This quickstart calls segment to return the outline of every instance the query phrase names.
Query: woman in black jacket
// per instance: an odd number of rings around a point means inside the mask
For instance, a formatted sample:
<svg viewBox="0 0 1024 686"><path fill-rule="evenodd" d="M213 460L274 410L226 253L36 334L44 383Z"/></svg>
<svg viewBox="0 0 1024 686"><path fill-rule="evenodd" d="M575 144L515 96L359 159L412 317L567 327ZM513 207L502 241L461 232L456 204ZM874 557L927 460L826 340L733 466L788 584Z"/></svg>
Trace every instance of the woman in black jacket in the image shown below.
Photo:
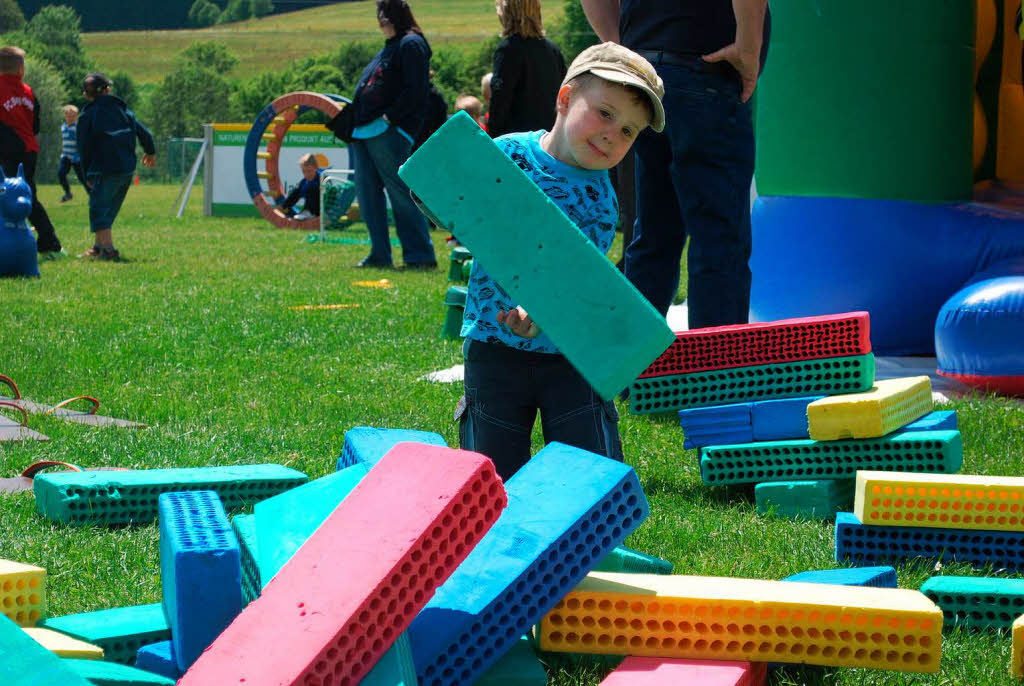
<svg viewBox="0 0 1024 686"><path fill-rule="evenodd" d="M566 70L564 58L558 46L545 38L542 26L540 0L496 0L496 10L502 25L502 39L495 51L491 84L492 93L488 119L488 131L493 138L507 133L551 129L555 119L554 103Z"/></svg>
<svg viewBox="0 0 1024 686"><path fill-rule="evenodd" d="M354 127L349 148L355 172L355 181L361 214L367 224L371 241L371 253L356 266L365 267L391 267L392 261L385 192L390 200L406 268L436 269L436 258L424 217L412 201L408 187L398 176L398 168L407 159L423 125L427 101L430 48L414 18L406 0L376 0L378 23L386 38L385 45L367 66L358 82L353 99Z"/></svg>

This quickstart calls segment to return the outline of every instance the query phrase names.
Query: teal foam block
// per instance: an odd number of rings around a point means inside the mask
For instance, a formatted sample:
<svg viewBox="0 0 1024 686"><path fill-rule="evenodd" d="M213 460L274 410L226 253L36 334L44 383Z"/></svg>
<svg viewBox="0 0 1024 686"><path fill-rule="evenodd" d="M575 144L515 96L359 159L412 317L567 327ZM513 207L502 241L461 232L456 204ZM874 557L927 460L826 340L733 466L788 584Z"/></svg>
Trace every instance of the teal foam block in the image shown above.
<svg viewBox="0 0 1024 686"><path fill-rule="evenodd" d="M134 664L138 650L143 646L171 639L170 627L161 602L143 605L108 609L49 618L39 623L39 626L57 631L86 642L97 645L104 650L104 660L129 665Z"/></svg>
<svg viewBox="0 0 1024 686"><path fill-rule="evenodd" d="M674 566L671 562L619 545L595 565L592 571L668 575L672 574Z"/></svg>
<svg viewBox="0 0 1024 686"><path fill-rule="evenodd" d="M33 482L37 512L54 521L71 524L99 523L112 524L144 524L152 521L157 516L157 500L161 493L196 490L216 491L226 509L235 509L300 485L308 480L305 474L277 464L117 471L62 472L37 476Z"/></svg>
<svg viewBox="0 0 1024 686"><path fill-rule="evenodd" d="M757 514L773 514L777 516L793 518L799 517L823 519L833 518L838 511L849 508L853 503L855 487L855 479L825 479L819 480L768 482L758 484L754 489Z"/></svg>
<svg viewBox="0 0 1024 686"><path fill-rule="evenodd" d="M453 232L510 296L521 305L602 398L612 400L676 340L665 320L540 188L515 164L467 114L461 112L452 117L415 152L399 170L399 174L438 224ZM572 278L566 278L567 268L572 270Z"/></svg>
<svg viewBox="0 0 1024 686"><path fill-rule="evenodd" d="M721 406L695 408L680 410L678 414L680 425L684 433L684 449L690 449L714 445L744 443L755 441L752 429L751 403L735 403Z"/></svg>
<svg viewBox="0 0 1024 686"><path fill-rule="evenodd" d="M477 680L473 686L545 686L548 682L547 675L534 650L531 639L525 636L518 641L514 643L512 648Z"/></svg>
<svg viewBox="0 0 1024 686"><path fill-rule="evenodd" d="M64 666L79 676L84 678L94 686L174 686L175 680L141 669L125 665L103 661L82 659L72 659L68 658L63 660Z"/></svg>
<svg viewBox="0 0 1024 686"><path fill-rule="evenodd" d="M848 568L804 571L787 577L782 581L868 587L887 588L898 588L896 569L890 566L874 566L876 567Z"/></svg>
<svg viewBox="0 0 1024 686"><path fill-rule="evenodd" d="M343 450L336 463L336 471L362 463L371 466L375 464L395 445L402 442L412 442L447 447L447 443L441 435L434 432L413 430L367 427L354 427L345 432Z"/></svg>
<svg viewBox="0 0 1024 686"><path fill-rule="evenodd" d="M135 663L136 668L175 680L181 677L182 671L178 666L174 654L174 648L171 640L147 645L139 649Z"/></svg>
<svg viewBox="0 0 1024 686"><path fill-rule="evenodd" d="M366 676L360 682L360 686L418 686L409 638L407 633L403 631Z"/></svg>
<svg viewBox="0 0 1024 686"><path fill-rule="evenodd" d="M258 563L259 558L258 553L255 516L250 514L240 514L234 516L231 521L232 527L238 539L240 552L242 595L243 608L260 595L262 588Z"/></svg>
<svg viewBox="0 0 1024 686"><path fill-rule="evenodd" d="M24 630L0 612L0 685L9 686L89 686L89 682L64 664L63 660L31 638Z"/></svg>
<svg viewBox="0 0 1024 686"><path fill-rule="evenodd" d="M941 608L944 616L943 629L950 629L959 626L981 629L1009 629L1015 620L1024 613L1024 579L948 576L935 576L927 580L919 590Z"/></svg>

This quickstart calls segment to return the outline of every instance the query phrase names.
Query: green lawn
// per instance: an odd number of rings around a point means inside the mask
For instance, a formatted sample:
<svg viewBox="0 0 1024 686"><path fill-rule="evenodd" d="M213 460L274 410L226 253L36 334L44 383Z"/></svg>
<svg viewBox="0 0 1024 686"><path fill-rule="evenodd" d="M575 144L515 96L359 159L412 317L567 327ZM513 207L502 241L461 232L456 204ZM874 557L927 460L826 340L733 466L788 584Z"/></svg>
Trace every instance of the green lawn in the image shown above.
<svg viewBox="0 0 1024 686"><path fill-rule="evenodd" d="M350 266L365 255L365 245L307 245L303 234L273 229L259 219L203 219L200 196L193 198L183 221L170 218L176 186L133 186L115 229L115 239L128 263L114 264L72 259L42 265L43 279L0 281L0 301L7 325L0 329L0 372L15 377L26 397L52 402L81 393L101 398L103 413L148 422L148 430L94 429L34 415L30 425L53 438L49 443L4 444L0 449L0 476L11 476L38 459L66 460L86 466L165 467L277 462L319 477L332 471L347 428L359 424L439 431L453 446L458 442L453 413L461 386L416 382L417 376L460 362L459 343L440 339L446 273L364 272ZM636 468L651 505L651 516L626 544L674 562L678 573L778 578L803 570L832 567L832 525L757 517L749 488L706 488L699 479L695 451L685 451L675 416L629 416L622 405L621 433L628 462ZM0 496L0 557L43 566L48 570L50 615L159 601L157 526L114 529L56 527L35 514L32 495ZM791 670L778 673L773 684L1008 684L1009 635L954 633L946 637L940 675L910 675L862 670ZM1022 474L1024 463L1024 411L1000 399L957 402L965 447L965 473ZM83 197L61 206L57 187L43 186L40 193L69 252L80 252L90 244ZM554 684L597 684L603 671L551 660ZM933 570L925 564L900 568L901 586L916 589ZM357 303L356 309L293 311L293 305ZM386 277L394 283L391 289L359 288L352 281ZM971 573L965 566L951 566L943 573Z"/></svg>

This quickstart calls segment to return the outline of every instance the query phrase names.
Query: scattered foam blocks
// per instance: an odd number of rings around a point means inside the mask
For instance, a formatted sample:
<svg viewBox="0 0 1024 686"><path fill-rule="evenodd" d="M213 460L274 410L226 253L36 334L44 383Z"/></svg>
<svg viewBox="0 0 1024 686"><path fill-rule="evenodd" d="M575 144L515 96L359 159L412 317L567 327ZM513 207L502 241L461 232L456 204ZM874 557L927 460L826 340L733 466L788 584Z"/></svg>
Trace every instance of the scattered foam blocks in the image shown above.
<svg viewBox="0 0 1024 686"><path fill-rule="evenodd" d="M29 636L23 629L5 616L0 616L0 684L22 686L90 686L89 682L67 667L63 660L42 646Z"/></svg>
<svg viewBox="0 0 1024 686"><path fill-rule="evenodd" d="M239 543L241 574L242 602L244 607L261 594L262 585L258 563L258 553L255 516L250 514L239 514L232 517L231 524Z"/></svg>
<svg viewBox="0 0 1024 686"><path fill-rule="evenodd" d="M810 403L825 397L813 396L762 401L751 403L753 441L764 441L808 438L808 429L806 409Z"/></svg>
<svg viewBox="0 0 1024 686"><path fill-rule="evenodd" d="M900 432L877 438L836 441L790 440L707 447L702 449L701 476L705 483L715 485L817 479L853 479L859 470L900 471L914 471L938 473L956 473L962 465L963 450L960 431L939 431L935 432Z"/></svg>
<svg viewBox="0 0 1024 686"><path fill-rule="evenodd" d="M63 666L84 679L93 686L174 686L175 680L140 669L116 663L74 659L64 659Z"/></svg>
<svg viewBox="0 0 1024 686"><path fill-rule="evenodd" d="M1016 619L1013 623L1011 632L1012 636L1011 661L1010 671L1012 676L1020 679L1024 678L1024 614Z"/></svg>
<svg viewBox="0 0 1024 686"><path fill-rule="evenodd" d="M243 610L179 681L179 686L205 686L244 681L249 686L318 682L330 678L332 683L355 684L365 676L441 584L488 531L508 502L490 459L476 453L413 443L401 443L388 452L350 493L263 590L263 594ZM338 569L344 569L346 583L338 583ZM400 507L387 507L399 497Z"/></svg>
<svg viewBox="0 0 1024 686"><path fill-rule="evenodd" d="M875 368L874 355L869 353L865 355L727 369L676 375L637 379L630 387L630 411L637 414L665 412L691 408L777 398L854 393L868 390L873 385Z"/></svg>
<svg viewBox="0 0 1024 686"><path fill-rule="evenodd" d="M61 657L86 659L87 660L102 660L104 656L103 649L98 646L72 637L54 630L40 627L24 627L24 631L34 640L48 650Z"/></svg>
<svg viewBox="0 0 1024 686"><path fill-rule="evenodd" d="M825 519L834 517L836 512L848 508L854 497L854 479L823 479L818 480L768 482L760 483L755 486L755 496L756 510L759 515L772 514L782 517L795 518L799 517Z"/></svg>
<svg viewBox="0 0 1024 686"><path fill-rule="evenodd" d="M413 430L366 427L354 427L345 432L343 449L336 466L337 471L359 464L374 465L392 448L399 443L410 442L446 447L447 444L442 436L433 432Z"/></svg>
<svg viewBox="0 0 1024 686"><path fill-rule="evenodd" d="M524 636L514 643L511 649L475 681L473 686L546 686L548 682L548 677L533 648L532 641L529 637Z"/></svg>
<svg viewBox="0 0 1024 686"><path fill-rule="evenodd" d="M172 641L168 640L143 646L138 651L135 663L135 667L170 679L177 680L183 672L178 666L174 653Z"/></svg>
<svg viewBox="0 0 1024 686"><path fill-rule="evenodd" d="M857 474L854 513L862 523L892 526L910 526L997 531L1024 531L1024 477L968 475L945 475L862 471Z"/></svg>
<svg viewBox="0 0 1024 686"><path fill-rule="evenodd" d="M452 684L470 684L512 647L574 585L646 518L649 508L634 470L625 464L568 445L552 442L535 455L507 484L509 506L494 527L429 602L409 630L420 686L446 686Z"/></svg>
<svg viewBox="0 0 1024 686"><path fill-rule="evenodd" d="M669 684L684 686L762 686L766 683L766 664L743 661L691 660L642 657L627 657L608 677L601 682L601 686L665 686Z"/></svg>
<svg viewBox="0 0 1024 686"><path fill-rule="evenodd" d="M710 577L612 574L594 572L566 596L541 622L540 649L567 652L597 653L626 652L636 656L785 662L936 673L940 663L942 611L919 591L846 586L841 593L821 584Z"/></svg>
<svg viewBox="0 0 1024 686"><path fill-rule="evenodd" d="M655 574L671 574L674 567L673 563L623 546L618 546L596 564L591 571Z"/></svg>
<svg viewBox="0 0 1024 686"><path fill-rule="evenodd" d="M810 439L817 440L836 440L850 438L871 438L885 435L919 419L933 410L930 379L927 375L876 381L875 385L867 392L829 397L810 403L806 408Z"/></svg>
<svg viewBox="0 0 1024 686"><path fill-rule="evenodd" d="M745 443L754 441L751 418L750 403L737 403L712 407L685 409L678 412L680 425L684 432L684 449L690 449L713 445Z"/></svg>
<svg viewBox="0 0 1024 686"><path fill-rule="evenodd" d="M991 564L993 568L1024 572L1024 532L975 531L969 530L865 525L852 513L837 513L835 529L835 558L837 562L848 562L859 567L920 557L938 559L946 562L959 561L981 567Z"/></svg>
<svg viewBox="0 0 1024 686"><path fill-rule="evenodd" d="M171 628L175 659L179 669L186 670L241 611L241 574L239 546L220 500L213 490L160 494L159 499L161 578L164 606Z"/></svg>
<svg viewBox="0 0 1024 686"><path fill-rule="evenodd" d="M39 475L32 481L37 511L46 518L68 524L100 523L113 524L144 524L152 521L157 516L157 498L161 493L183 491L212 490L217 492L225 508L232 509L266 498L306 482L307 476L298 471L276 464L119 471L58 472Z"/></svg>
<svg viewBox="0 0 1024 686"><path fill-rule="evenodd" d="M848 568L805 571L787 577L782 581L852 586L860 586L882 588L898 588L897 574L892 566L874 566L876 567Z"/></svg>
<svg viewBox="0 0 1024 686"><path fill-rule="evenodd" d="M100 646L104 651L104 659L109 662L115 662L128 665L134 664L138 650L143 646L171 639L170 628L161 603L116 608L49 618L41 622L40 626L52 629L87 642Z"/></svg>
<svg viewBox="0 0 1024 686"><path fill-rule="evenodd" d="M735 367L745 367L866 354L871 352L869 315L866 311L838 314L689 330L675 333L675 341L641 374L640 378L673 375Z"/></svg>
<svg viewBox="0 0 1024 686"><path fill-rule="evenodd" d="M19 626L28 627L34 626L46 613L46 569L0 558L0 612Z"/></svg>
<svg viewBox="0 0 1024 686"><path fill-rule="evenodd" d="M1015 619L1024 612L1024 579L1018 579L948 576L935 576L928 579L919 590L942 609L947 629L962 626L979 629L1004 629L1011 628Z"/></svg>
<svg viewBox="0 0 1024 686"><path fill-rule="evenodd" d="M461 113L452 117L403 164L398 173L438 225L451 230L502 287L531 317L603 399L612 399L642 373L676 338L663 317L561 210L469 116ZM494 212L496 201L516 211ZM572 265L574 279L564 278L566 264ZM473 160L473 165L454 165L450 162L463 159Z"/></svg>

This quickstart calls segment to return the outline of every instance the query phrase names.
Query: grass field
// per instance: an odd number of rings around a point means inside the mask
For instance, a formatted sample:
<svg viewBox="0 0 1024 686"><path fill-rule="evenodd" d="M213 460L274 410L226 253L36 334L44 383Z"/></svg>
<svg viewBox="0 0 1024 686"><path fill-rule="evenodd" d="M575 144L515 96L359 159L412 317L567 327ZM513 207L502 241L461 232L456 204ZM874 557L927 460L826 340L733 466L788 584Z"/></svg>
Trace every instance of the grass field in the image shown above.
<svg viewBox="0 0 1024 686"><path fill-rule="evenodd" d="M80 393L99 397L102 413L148 422L148 430L91 429L36 415L30 425L53 438L49 443L1 444L0 475L11 476L36 459L66 460L85 466L166 467L277 462L318 477L332 472L346 429L359 424L439 431L453 446L458 443L453 411L462 387L415 381L419 376L460 362L460 344L440 339L446 272L365 272L351 266L366 254L365 245L307 245L302 234L276 230L260 220L201 218L201 197L194 197L183 221L170 218L175 186L133 186L115 229L115 240L129 262L116 264L71 259L42 265L43 279L0 281L0 301L6 325L0 328L0 372L15 377L26 397L53 402ZM675 416L630 416L622 405L621 431L628 463L636 468L651 505L651 515L626 545L674 562L678 573L778 579L802 570L833 567L831 524L756 516L749 488L706 488L699 478L695 451L685 451ZM158 533L156 525L116 529L54 526L36 514L31 493L0 497L0 557L43 566L48 569L50 615L160 601ZM862 670L791 669L777 672L772 684L955 685L987 686L1008 683L1009 634L948 633L939 675L918 675ZM957 401L965 448L965 473L1016 474L1024 473L1024 410L1001 399ZM60 206L57 187L40 188L68 252L79 252L90 244L83 199ZM596 685L605 670L550 658L551 684ZM935 570L924 563L899 568L901 586L917 588ZM295 311L294 305L356 303L359 308ZM394 283L387 289L360 288L353 281L384 278ZM942 573L973 573L964 566L943 567ZM448 250L441 246L438 257L445 265Z"/></svg>
<svg viewBox="0 0 1024 686"><path fill-rule="evenodd" d="M124 70L141 83L157 82L173 69L176 55L194 42L215 41L224 43L241 61L229 76L243 78L260 72L278 69L294 60L333 51L344 41L383 41L377 24L373 0L360 0L271 16L266 18L191 30L101 32L82 34L86 55L107 71ZM412 4L416 18L434 49L452 43L476 43L498 34L500 29L492 0L416 0ZM560 1L544 5L544 21L549 25L563 14Z"/></svg>

